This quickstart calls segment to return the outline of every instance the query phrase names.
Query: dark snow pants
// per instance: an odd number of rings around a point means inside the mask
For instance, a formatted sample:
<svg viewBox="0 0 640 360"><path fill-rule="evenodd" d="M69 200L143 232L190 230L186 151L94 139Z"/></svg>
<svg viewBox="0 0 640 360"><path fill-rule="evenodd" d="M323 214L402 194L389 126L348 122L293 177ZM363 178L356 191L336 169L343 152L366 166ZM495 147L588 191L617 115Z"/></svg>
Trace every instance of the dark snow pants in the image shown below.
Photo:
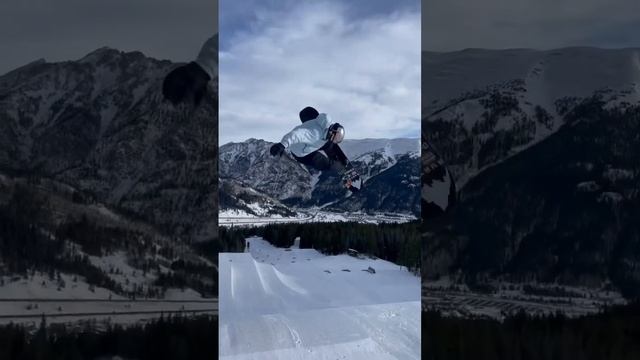
<svg viewBox="0 0 640 360"><path fill-rule="evenodd" d="M321 148L303 157L298 157L294 155L294 158L299 162L320 171L333 170L340 172L343 171L348 164L348 159L339 146L330 141L329 141Z"/></svg>

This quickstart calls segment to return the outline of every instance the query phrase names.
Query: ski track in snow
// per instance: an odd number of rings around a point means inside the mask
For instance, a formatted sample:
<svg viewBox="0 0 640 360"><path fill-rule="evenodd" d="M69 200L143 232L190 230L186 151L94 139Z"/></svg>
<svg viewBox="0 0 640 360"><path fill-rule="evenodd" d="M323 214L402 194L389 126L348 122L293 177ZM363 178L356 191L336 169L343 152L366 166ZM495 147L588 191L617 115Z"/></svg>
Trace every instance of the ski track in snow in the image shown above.
<svg viewBox="0 0 640 360"><path fill-rule="evenodd" d="M219 258L220 270L220 323L219 328L220 358L228 360L265 359L361 359L371 360L420 359L420 279L398 265L383 260L359 259L347 255L325 256L312 249L300 249L294 246L290 249L275 248L261 238L248 238L250 253L221 253ZM375 275L362 271L370 266L376 270Z"/></svg>

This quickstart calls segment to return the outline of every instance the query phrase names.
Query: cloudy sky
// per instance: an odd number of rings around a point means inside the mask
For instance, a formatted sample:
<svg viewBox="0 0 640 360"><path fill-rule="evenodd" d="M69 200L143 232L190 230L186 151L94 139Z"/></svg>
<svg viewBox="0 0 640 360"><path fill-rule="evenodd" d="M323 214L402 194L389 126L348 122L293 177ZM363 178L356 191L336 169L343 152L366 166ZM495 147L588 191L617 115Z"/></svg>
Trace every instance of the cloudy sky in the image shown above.
<svg viewBox="0 0 640 360"><path fill-rule="evenodd" d="M212 0L51 0L1 0L0 5L0 75L37 59L44 58L48 61L56 61L77 59L98 48L106 46L125 51L137 50L156 58L183 61L193 60L203 42L217 31L217 1Z"/></svg>
<svg viewBox="0 0 640 360"><path fill-rule="evenodd" d="M640 1L636 0L447 0L423 0L423 33L422 42L424 49L435 51L452 51L467 48L528 48L547 49L571 46L591 46L609 48L632 47L640 47L640 37L638 33L640 26Z"/></svg>
<svg viewBox="0 0 640 360"><path fill-rule="evenodd" d="M252 137L278 142L284 134L299 124L298 113L304 106L313 106L321 112L325 112L345 127L348 138L418 137L420 132L420 2L416 0L391 1L385 0L264 1L250 0L220 0L220 9L220 145L232 141L242 141Z"/></svg>

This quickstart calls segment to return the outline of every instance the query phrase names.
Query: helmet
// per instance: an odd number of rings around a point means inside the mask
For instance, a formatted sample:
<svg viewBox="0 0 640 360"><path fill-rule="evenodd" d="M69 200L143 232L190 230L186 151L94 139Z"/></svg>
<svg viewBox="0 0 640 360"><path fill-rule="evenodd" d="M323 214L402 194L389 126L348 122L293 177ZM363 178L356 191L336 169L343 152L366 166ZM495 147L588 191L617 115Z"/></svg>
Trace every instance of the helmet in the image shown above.
<svg viewBox="0 0 640 360"><path fill-rule="evenodd" d="M318 111L315 108L311 107L306 107L300 111L299 115L300 119L303 123L310 120L316 119L319 115Z"/></svg>
<svg viewBox="0 0 640 360"><path fill-rule="evenodd" d="M340 126L333 130L333 134L331 138L331 140L334 144L338 144L342 142L344 138L345 134L345 131L343 127L341 126Z"/></svg>

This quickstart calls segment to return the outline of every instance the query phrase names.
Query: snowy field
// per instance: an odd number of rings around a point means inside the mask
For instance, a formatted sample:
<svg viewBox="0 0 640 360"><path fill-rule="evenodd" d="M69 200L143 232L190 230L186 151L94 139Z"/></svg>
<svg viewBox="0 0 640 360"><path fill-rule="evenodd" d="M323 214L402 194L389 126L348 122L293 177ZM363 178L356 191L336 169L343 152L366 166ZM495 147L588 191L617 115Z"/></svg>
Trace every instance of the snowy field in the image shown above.
<svg viewBox="0 0 640 360"><path fill-rule="evenodd" d="M96 323L96 330L100 329L99 325L112 324L126 325L170 315L193 316L203 314L217 314L217 299L194 301L142 300L103 300L53 299L26 299L8 301L0 300L0 325L13 324L19 323L27 327L33 327L39 325L44 314L47 324L66 324L71 325L87 321Z"/></svg>
<svg viewBox="0 0 640 360"><path fill-rule="evenodd" d="M12 323L20 323L26 326L37 326L45 314L48 324L57 323L73 324L90 321L124 324L130 324L171 314L196 315L204 313L209 314L217 314L217 299L207 299L191 289L168 289L163 299L130 299L117 295L106 289L98 287L93 287L86 283L83 278L60 273L60 279L52 280L44 274L36 274L27 278L19 277L0 277L0 325ZM61 282L66 283L62 287Z"/></svg>
<svg viewBox="0 0 640 360"><path fill-rule="evenodd" d="M248 238L249 253L219 253L220 283L219 287L220 311L219 340L220 358L230 360L259 359L420 359L420 278L397 265L383 260L360 259L346 255L325 256L312 249L300 249L295 246L290 249L275 248L260 238ZM375 273L364 271L370 267L375 268Z"/></svg>

